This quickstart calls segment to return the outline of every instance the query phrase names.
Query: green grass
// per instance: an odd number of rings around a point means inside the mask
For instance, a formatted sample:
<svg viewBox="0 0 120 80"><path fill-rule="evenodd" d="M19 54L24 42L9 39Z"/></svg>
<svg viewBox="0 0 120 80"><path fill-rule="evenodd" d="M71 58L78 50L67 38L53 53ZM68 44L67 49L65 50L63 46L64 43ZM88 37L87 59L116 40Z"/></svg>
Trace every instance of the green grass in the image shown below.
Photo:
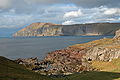
<svg viewBox="0 0 120 80"><path fill-rule="evenodd" d="M63 77L53 77L43 76L37 73L30 71L24 68L26 67L23 66L18 64L13 61L3 57L0 57L0 80L120 80L120 73L118 72L109 72L105 71L107 72L102 71L102 72L97 71L89 72L84 72L80 74L78 73L71 75ZM119 63L115 60L115 63L114 64L118 65L120 69Z"/></svg>

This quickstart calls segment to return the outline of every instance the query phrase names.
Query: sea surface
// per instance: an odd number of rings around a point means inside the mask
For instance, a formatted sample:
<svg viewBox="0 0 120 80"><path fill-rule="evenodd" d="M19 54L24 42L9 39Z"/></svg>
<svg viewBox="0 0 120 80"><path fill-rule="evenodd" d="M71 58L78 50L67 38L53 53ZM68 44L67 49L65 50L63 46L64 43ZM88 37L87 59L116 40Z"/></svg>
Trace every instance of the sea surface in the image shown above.
<svg viewBox="0 0 120 80"><path fill-rule="evenodd" d="M43 59L47 54L49 52L56 50L63 49L71 45L83 43L99 39L106 37L107 38L111 38L114 36L61 36L57 37L40 37L34 38L36 37L28 38L0 38L0 56L4 56L10 59L24 58L37 57L40 59Z"/></svg>

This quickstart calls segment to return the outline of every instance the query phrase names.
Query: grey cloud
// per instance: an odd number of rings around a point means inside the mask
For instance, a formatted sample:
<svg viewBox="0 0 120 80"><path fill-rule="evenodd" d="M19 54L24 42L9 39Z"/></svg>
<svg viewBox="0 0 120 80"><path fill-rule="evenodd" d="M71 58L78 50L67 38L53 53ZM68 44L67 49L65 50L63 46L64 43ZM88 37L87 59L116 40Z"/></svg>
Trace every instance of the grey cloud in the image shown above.
<svg viewBox="0 0 120 80"><path fill-rule="evenodd" d="M12 5L12 0L0 0L0 8L6 8L10 7L11 3Z"/></svg>
<svg viewBox="0 0 120 80"><path fill-rule="evenodd" d="M119 22L120 20L120 15L119 11L115 12L113 13L115 14L109 14L111 15L104 14L104 11L116 7L119 9L120 5L119 7L120 1L118 0L83 0L48 0L10 0L13 2L8 4L4 4L7 6L0 7L0 27L18 27L35 22L50 22L58 24L67 23L79 23L96 22L108 22L106 21L115 22ZM78 11L80 9L83 15L75 17L68 18L66 19L63 17L65 13L73 11L74 12ZM0 1L1 3L1 0Z"/></svg>
<svg viewBox="0 0 120 80"><path fill-rule="evenodd" d="M74 4L80 7L85 8L93 8L102 6L113 7L118 7L119 9L120 5L120 0L0 0L0 8L4 10L2 11L8 11L8 10L13 8L15 9L17 14L28 13L26 14L35 13L43 13L46 8L48 8L53 5L64 4ZM62 7L63 11L65 7L66 10L65 6L63 9ZM58 8L60 7L55 7Z"/></svg>
<svg viewBox="0 0 120 80"><path fill-rule="evenodd" d="M40 5L44 6L48 5L61 4L71 4L69 3L74 4L80 6L81 7L88 8L92 7L90 8L103 6L114 7L120 7L120 0L0 0L0 4L1 2L0 7L0 8L4 8L2 7L7 8L13 8L14 7L15 8L24 9L24 8L29 10L30 9L34 7L36 5Z"/></svg>
<svg viewBox="0 0 120 80"><path fill-rule="evenodd" d="M45 4L54 4L67 3L73 3L79 5L79 6L88 8L89 6L89 8L92 7L98 7L102 6L115 7L120 7L120 0L25 0L26 2L30 4L34 3Z"/></svg>
<svg viewBox="0 0 120 80"><path fill-rule="evenodd" d="M93 7L107 6L110 7L120 7L120 0L69 0L72 2L82 7L88 8Z"/></svg>
<svg viewBox="0 0 120 80"><path fill-rule="evenodd" d="M56 4L56 6L46 7L44 7L44 11L42 13L38 11L41 11L41 8L40 7L35 10L35 11L38 10L36 14L36 11L35 13L33 12L30 14L25 14L27 13L20 14L16 13L16 9L12 8L14 9L9 9L9 11L5 11L1 13L0 14L0 27L6 27L11 28L16 27L20 27L24 25L33 23L34 22L48 22L61 24L63 20L63 18L62 18L65 12L68 11L72 10L76 10L76 7L74 6L70 6L66 5L58 6ZM56 7L57 7L59 8L57 9Z"/></svg>
<svg viewBox="0 0 120 80"><path fill-rule="evenodd" d="M58 3L56 4L61 3L65 3L69 1L67 0L24 0L26 3L30 4L37 3L45 5L46 4L55 4Z"/></svg>
<svg viewBox="0 0 120 80"><path fill-rule="evenodd" d="M13 14L10 15L6 13L5 15L0 15L0 29L2 27L7 28L20 27L26 24L27 24L33 20L31 15L14 15L16 14L12 15Z"/></svg>

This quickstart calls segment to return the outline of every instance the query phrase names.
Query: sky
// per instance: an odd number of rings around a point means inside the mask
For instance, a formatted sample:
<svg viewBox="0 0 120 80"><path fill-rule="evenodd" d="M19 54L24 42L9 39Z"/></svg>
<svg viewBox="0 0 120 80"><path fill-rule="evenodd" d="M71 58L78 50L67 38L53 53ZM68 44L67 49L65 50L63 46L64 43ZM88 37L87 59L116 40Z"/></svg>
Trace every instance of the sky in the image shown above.
<svg viewBox="0 0 120 80"><path fill-rule="evenodd" d="M90 23L107 22L120 22L120 0L0 0L0 28L18 28L22 27L26 25L28 25L35 22L48 22L58 24L68 25L73 24L79 24Z"/></svg>

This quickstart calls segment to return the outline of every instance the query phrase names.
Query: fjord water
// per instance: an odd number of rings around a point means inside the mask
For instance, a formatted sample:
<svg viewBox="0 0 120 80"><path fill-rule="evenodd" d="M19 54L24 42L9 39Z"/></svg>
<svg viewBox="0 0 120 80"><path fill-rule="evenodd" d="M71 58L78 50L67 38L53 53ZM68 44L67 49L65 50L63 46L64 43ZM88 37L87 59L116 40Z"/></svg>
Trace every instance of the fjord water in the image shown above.
<svg viewBox="0 0 120 80"><path fill-rule="evenodd" d="M42 37L34 38L36 37L32 38L0 38L0 56L4 56L10 59L25 58L34 57L38 57L39 59L43 59L49 51L50 52L56 50L62 49L71 45L83 43L88 42L94 40L100 39L105 37L110 38L114 37L112 36L61 36L59 37Z"/></svg>

